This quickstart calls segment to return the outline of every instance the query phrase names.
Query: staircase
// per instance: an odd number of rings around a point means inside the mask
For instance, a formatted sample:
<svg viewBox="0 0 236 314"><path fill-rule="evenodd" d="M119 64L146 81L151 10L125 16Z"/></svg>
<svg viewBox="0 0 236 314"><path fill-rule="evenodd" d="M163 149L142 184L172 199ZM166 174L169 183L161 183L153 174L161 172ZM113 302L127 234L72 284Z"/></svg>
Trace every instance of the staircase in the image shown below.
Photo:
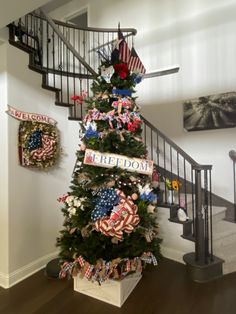
<svg viewBox="0 0 236 314"><path fill-rule="evenodd" d="M159 218L161 235L164 240L164 254L174 259L180 260L184 259L191 277L194 281L205 282L222 275L222 266L224 258L224 273L236 271L236 254L232 254L236 239L236 225L224 220L226 209L212 206L211 175L212 165L200 165L142 116L143 120L143 140L148 149L148 157L153 160L160 179L160 186L156 190L159 196ZM53 20L41 10L29 14L9 25L9 43L29 53L29 68L42 74L42 87L55 92L55 105L67 107L70 120L82 120L85 110L84 105L79 106L71 99L71 95L80 95L83 90L89 93L91 81L98 75L97 70L101 62L101 56L112 50L112 46L117 37L117 29L106 29L88 28L80 29L72 25ZM171 180L177 180L181 182L181 186L172 199L168 201L168 191L163 181L167 178ZM130 47L136 33L136 29L121 29ZM179 221L177 213L181 206L190 219L183 222ZM175 253L172 247L178 233L183 239L176 241ZM213 255L213 248L217 256Z"/></svg>

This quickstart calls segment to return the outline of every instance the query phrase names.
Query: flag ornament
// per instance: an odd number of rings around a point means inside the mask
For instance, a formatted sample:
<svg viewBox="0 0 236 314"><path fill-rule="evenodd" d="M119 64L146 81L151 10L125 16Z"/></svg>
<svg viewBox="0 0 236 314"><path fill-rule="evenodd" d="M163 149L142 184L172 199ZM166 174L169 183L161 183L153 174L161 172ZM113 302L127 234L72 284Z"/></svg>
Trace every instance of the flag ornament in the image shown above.
<svg viewBox="0 0 236 314"><path fill-rule="evenodd" d="M146 70L134 47L132 47L131 52L122 32L121 31L119 27L118 30L118 37L115 43L115 45L113 50L111 54L111 61L113 64L117 63L121 61L127 64L129 70L134 73L139 74L145 74Z"/></svg>
<svg viewBox="0 0 236 314"><path fill-rule="evenodd" d="M130 57L128 62L128 66L129 70L135 73L140 74L138 73L145 74L146 72L146 70L137 53L133 47L132 46Z"/></svg>

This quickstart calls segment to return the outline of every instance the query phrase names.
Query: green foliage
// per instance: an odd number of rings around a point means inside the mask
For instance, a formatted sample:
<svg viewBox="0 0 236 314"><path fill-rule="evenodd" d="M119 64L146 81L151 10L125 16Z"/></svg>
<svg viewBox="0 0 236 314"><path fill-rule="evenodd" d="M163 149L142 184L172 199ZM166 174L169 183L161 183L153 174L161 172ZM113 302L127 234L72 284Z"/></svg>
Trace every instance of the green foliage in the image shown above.
<svg viewBox="0 0 236 314"><path fill-rule="evenodd" d="M57 240L57 246L60 247L60 256L62 261L71 261L80 256L93 265L100 259L108 261L118 258L132 258L141 256L145 252L152 252L158 260L161 258L160 249L160 244L161 240L157 237L157 231L156 214L148 211L149 202L140 198L141 194L140 186L142 187L147 184L151 185L151 178L146 175L133 172L131 173L119 168L104 168L83 164L85 154L84 149L77 151L77 160L68 196L64 201L64 206L62 210L64 217L64 228L61 232ZM96 125L96 131L98 135L87 136L82 138L82 143L86 148L103 152L124 155L129 157L146 158L146 148L141 139L141 131L142 133L141 121L138 115L134 97L128 98L132 105L129 109L123 107L119 109L113 107L113 102L117 100L112 93L113 86L119 89L127 89L134 92L134 85L133 76L128 72L126 79L121 79L118 73L114 73L109 84L102 77L98 77L96 81L93 82L92 89L94 96L86 100L88 107L88 112L96 110L101 114L106 114L113 111L113 120L109 123L108 119L92 120ZM114 236L108 236L96 230L94 223L91 219L91 213L93 212L97 199L97 192L103 188L111 188L122 191L126 197L131 202L137 207L137 214L140 220L138 224L134 228L132 232L123 232L123 239L118 239ZM119 118L121 114L126 114L130 120L118 126ZM129 128L129 122L133 123L137 119L138 123L131 132ZM83 132L86 134L86 127L90 126L90 121L87 126L84 122Z"/></svg>

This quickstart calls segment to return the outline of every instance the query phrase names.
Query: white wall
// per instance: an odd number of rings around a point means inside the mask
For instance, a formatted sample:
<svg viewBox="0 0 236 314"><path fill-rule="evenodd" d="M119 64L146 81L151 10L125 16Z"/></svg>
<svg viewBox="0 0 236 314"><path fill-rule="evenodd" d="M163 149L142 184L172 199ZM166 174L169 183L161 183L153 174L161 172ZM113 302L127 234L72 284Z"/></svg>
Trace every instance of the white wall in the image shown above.
<svg viewBox="0 0 236 314"><path fill-rule="evenodd" d="M8 263L7 268L0 265L0 269L7 280L5 287L13 284L45 265L49 260L55 256L56 250L55 244L59 231L62 227L62 215L57 198L68 191L75 160L75 152L77 148L79 127L77 122L68 121L68 113L66 108L54 106L55 97L54 93L41 89L41 75L28 69L28 55L14 47L5 44L7 57L5 77L7 75L7 92L8 104L22 111L45 114L55 119L58 123L63 154L59 166L54 169L43 171L21 167L18 162L18 152L17 147L19 122L5 114L6 102L1 102L1 118L8 127L8 136L6 131L0 133L1 145L1 157L3 147L5 156L3 168L8 166L8 174L6 167L3 178L1 173L1 181L8 178L8 191L1 191L4 197L9 197L5 210L9 217L8 231L9 237L9 249L7 243L1 244L4 229L0 228L0 250L2 245L5 251L9 250ZM1 142L8 137L8 147ZM3 213L1 207L1 219ZM6 222L7 228L7 221L5 220L0 223ZM1 122L1 132L3 127ZM70 138L68 142L68 133Z"/></svg>
<svg viewBox="0 0 236 314"><path fill-rule="evenodd" d="M234 91L236 80L236 43L235 36L236 22L235 18L236 0L149 0L137 2L136 0L99 0L95 1L83 0L74 0L51 13L53 17L59 19L72 15L74 11L79 11L85 7L89 8L89 25L100 27L117 27L119 21L122 27L133 27L137 29L138 33L135 40L135 47L148 71L178 64L180 65L180 73L168 76L144 80L138 87L139 104L141 104L143 113L150 121L169 136L192 156L198 163L213 164L213 192L233 202L233 184L232 163L228 156L228 151L235 148L235 129L224 129L212 131L185 132L183 128L182 107L182 101L195 97L226 92Z"/></svg>
<svg viewBox="0 0 236 314"><path fill-rule="evenodd" d="M0 157L0 217L0 250L1 254L0 263L0 284L5 285L7 281L6 273L8 275L9 267L9 247L8 224L8 195L9 191L8 186L8 136L7 132L8 128L8 123L7 116L5 112L7 104L7 82L6 59L7 59L6 52L6 45L2 44L0 47L0 146L1 150Z"/></svg>
<svg viewBox="0 0 236 314"><path fill-rule="evenodd" d="M0 29L13 21L18 18L34 10L50 1L51 0L33 0L35 1L24 0L18 1L20 0L7 0L9 1L4 0L0 0L0 9L1 7L0 14Z"/></svg>

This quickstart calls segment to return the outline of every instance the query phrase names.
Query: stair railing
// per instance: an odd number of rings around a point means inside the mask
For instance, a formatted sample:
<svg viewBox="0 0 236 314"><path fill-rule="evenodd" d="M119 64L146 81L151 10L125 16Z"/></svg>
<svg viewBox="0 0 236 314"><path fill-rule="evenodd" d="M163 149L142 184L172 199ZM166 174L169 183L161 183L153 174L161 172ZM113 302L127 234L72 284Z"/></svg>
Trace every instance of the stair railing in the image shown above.
<svg viewBox="0 0 236 314"><path fill-rule="evenodd" d="M195 243L195 258L199 263L208 264L214 259L213 250L212 218L211 175L212 165L200 165L177 145L153 125L146 119L142 117L144 123L143 128L143 139L148 151L148 157L153 160L160 177L160 187L164 195L160 195L159 206L166 207L172 207L172 213L175 212L175 215L171 214L170 221L179 222L177 212L180 207L185 210L186 214L189 218L186 222L183 222L184 228L183 238L194 241ZM166 179L171 181L176 180L181 183L178 190L171 194L171 198L168 198L168 189L165 183Z"/></svg>
<svg viewBox="0 0 236 314"><path fill-rule="evenodd" d="M44 11L40 11L30 13L9 25L10 33L10 42L31 53L30 68L43 73L43 87L56 91L56 104L62 106L69 107L69 118L74 119L81 120L85 111L83 104L78 105L71 98L72 95L79 95L84 91L90 93L90 85L97 74L98 68L101 63L102 56L109 55L117 38L117 29L91 28L79 28L74 25L53 20ZM127 41L131 46L133 36L137 33L135 29L123 28L121 30Z"/></svg>

